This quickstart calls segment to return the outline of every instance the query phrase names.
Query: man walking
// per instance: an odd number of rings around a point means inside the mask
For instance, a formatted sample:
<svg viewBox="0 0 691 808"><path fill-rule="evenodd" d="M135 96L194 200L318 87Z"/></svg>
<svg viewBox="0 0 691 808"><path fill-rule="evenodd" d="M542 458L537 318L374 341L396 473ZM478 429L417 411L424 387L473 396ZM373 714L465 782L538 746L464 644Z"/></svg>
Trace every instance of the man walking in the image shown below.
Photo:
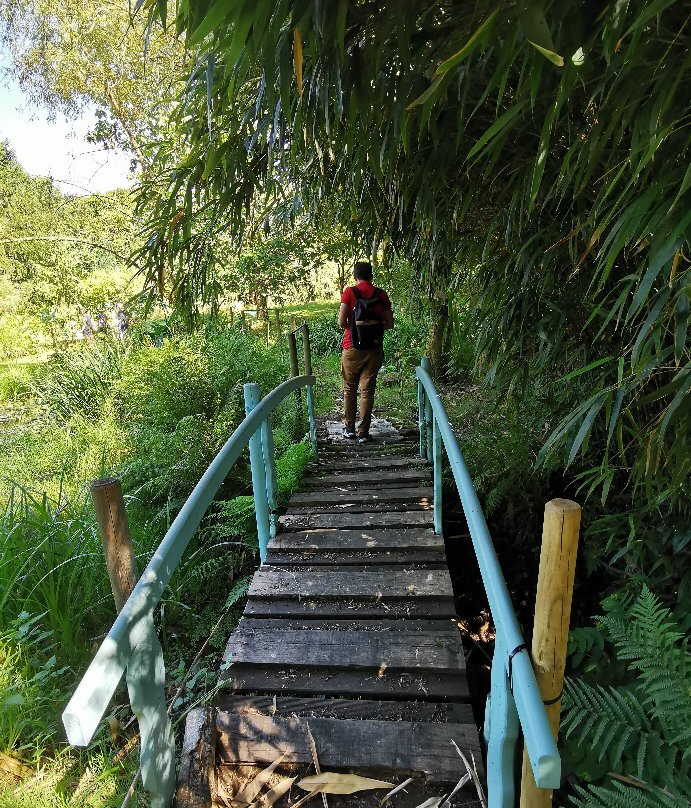
<svg viewBox="0 0 691 808"><path fill-rule="evenodd" d="M369 435L377 374L383 363L383 332L394 327L392 308L387 292L372 286L373 273L371 263L359 261L354 264L353 274L357 285L345 289L342 295L337 324L344 329L341 366L344 395L344 437L363 443L371 439ZM356 434L355 427L358 385L361 392L360 421Z"/></svg>

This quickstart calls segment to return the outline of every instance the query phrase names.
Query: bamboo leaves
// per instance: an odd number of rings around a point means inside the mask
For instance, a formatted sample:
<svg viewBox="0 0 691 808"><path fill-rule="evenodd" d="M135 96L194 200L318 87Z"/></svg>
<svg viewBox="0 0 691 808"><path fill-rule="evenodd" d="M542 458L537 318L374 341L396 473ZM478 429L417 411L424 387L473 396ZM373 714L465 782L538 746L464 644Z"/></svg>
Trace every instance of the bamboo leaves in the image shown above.
<svg viewBox="0 0 691 808"><path fill-rule="evenodd" d="M328 794L352 794L360 791L384 788L394 788L392 783L381 781L352 774L332 772L322 772L322 773L304 778L298 782L298 786L308 792L316 791Z"/></svg>
<svg viewBox="0 0 691 808"><path fill-rule="evenodd" d="M522 29L527 39L533 47L555 65L559 67L564 67L564 58L556 52L550 30L541 7L536 3L529 3L519 8L519 18Z"/></svg>

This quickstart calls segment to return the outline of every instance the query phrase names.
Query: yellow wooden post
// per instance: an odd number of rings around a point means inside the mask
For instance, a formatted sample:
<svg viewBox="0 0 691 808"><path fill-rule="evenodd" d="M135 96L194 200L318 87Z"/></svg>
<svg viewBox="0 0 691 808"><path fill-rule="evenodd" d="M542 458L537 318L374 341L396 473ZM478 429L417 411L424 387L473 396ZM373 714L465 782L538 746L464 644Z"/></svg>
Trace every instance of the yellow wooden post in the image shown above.
<svg viewBox="0 0 691 808"><path fill-rule="evenodd" d="M575 502L563 499L553 499L545 507L532 643L532 658L537 681L556 741L558 734L563 684L581 513L581 507ZM522 774L520 808L549 808L552 803L552 790L536 788L527 754L524 749Z"/></svg>

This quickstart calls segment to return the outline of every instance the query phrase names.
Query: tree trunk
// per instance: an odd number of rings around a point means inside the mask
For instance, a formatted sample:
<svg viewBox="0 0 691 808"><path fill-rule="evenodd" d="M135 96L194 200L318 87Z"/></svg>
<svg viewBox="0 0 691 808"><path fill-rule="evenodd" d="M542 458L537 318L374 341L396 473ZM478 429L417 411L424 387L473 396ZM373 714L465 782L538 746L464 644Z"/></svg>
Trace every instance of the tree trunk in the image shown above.
<svg viewBox="0 0 691 808"><path fill-rule="evenodd" d="M437 263L430 271L430 278L429 327L427 345L427 355L430 361L433 378L440 378L444 376L447 370L447 364L448 358L444 352L445 340L449 319L448 294L448 287L451 271L450 263Z"/></svg>

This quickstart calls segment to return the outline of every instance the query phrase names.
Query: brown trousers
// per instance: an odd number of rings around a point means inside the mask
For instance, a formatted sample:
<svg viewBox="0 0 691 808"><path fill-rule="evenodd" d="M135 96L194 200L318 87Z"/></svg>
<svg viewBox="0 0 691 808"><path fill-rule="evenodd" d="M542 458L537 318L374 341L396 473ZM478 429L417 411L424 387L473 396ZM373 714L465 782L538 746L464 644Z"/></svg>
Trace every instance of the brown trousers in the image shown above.
<svg viewBox="0 0 691 808"><path fill-rule="evenodd" d="M341 367L344 395L344 424L347 429L354 430L356 417L358 385L361 391L359 436L367 435L370 428L376 384L377 374L383 363L383 351L379 349L368 350L350 348L342 350Z"/></svg>

